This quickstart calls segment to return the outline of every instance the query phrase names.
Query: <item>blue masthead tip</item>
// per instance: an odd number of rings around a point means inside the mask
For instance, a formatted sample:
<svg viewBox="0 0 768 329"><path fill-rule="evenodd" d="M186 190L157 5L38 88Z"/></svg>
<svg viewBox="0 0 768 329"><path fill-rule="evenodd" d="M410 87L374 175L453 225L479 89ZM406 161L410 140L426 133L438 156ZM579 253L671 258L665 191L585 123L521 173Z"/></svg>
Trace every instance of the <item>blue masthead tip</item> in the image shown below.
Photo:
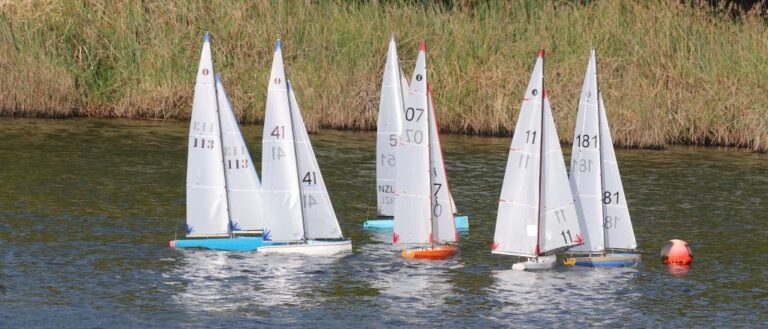
<svg viewBox="0 0 768 329"><path fill-rule="evenodd" d="M204 34L204 42L210 42L210 32L206 31Z"/></svg>
<svg viewBox="0 0 768 329"><path fill-rule="evenodd" d="M281 39L277 39L275 43L275 50L280 50L282 46L282 44Z"/></svg>

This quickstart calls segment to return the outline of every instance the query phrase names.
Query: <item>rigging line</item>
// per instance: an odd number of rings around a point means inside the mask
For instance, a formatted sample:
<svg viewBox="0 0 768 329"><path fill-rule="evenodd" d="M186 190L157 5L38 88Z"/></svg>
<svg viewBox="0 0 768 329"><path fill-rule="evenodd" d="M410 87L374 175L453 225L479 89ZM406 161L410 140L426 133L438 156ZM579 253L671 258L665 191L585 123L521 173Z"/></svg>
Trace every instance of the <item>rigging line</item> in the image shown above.
<svg viewBox="0 0 768 329"><path fill-rule="evenodd" d="M601 197L603 196L605 189L603 166L603 161L602 138L603 140L601 125L601 109L599 95L598 79L597 78L596 50L593 47L593 51L595 55L595 70L593 75L595 82L595 95L597 106L597 121L598 125L597 134L598 139L596 147L598 148L599 158L598 166L600 175L600 194L599 198L601 215L600 216L600 225L603 237L603 255L605 255L607 247L606 242L606 231L604 222L605 218L605 210L606 206Z"/></svg>
<svg viewBox="0 0 768 329"><path fill-rule="evenodd" d="M221 112L218 95L219 95L219 91L217 87L217 80L222 81L221 80L219 75L217 79L217 74L214 74L214 87L216 110L218 121L219 141L220 151L222 158L222 168L224 172L224 183L227 211L226 209L228 221L227 230L230 237L235 236L232 231L233 223L231 215L231 205L230 201L228 175L225 156L224 147ZM211 73L215 72L213 68L213 60L211 60L212 68ZM223 80L222 85L223 87Z"/></svg>
<svg viewBox="0 0 768 329"><path fill-rule="evenodd" d="M540 254L541 218L541 204L543 192L542 183L542 172L544 160L543 146L544 142L544 107L545 109L544 102L546 93L544 83L544 60L543 47L541 52L542 66L542 72L540 96L541 98L540 121L540 126L541 136L539 139L540 144L539 151L538 197L537 218L537 231L536 248L535 252L537 258Z"/></svg>

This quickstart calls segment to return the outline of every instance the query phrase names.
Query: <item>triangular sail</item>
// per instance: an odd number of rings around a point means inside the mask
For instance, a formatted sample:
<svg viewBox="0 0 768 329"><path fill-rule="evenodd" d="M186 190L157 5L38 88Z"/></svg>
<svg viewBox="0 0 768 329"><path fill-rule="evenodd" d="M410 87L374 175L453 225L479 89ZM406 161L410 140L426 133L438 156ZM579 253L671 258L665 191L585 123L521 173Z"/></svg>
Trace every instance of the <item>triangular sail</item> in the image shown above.
<svg viewBox="0 0 768 329"><path fill-rule="evenodd" d="M561 250L581 243L581 235L573 197L570 191L568 177L562 152L554 121L550 103L545 89L544 97L543 146L542 191L542 217L540 223L540 242L542 254L552 251Z"/></svg>
<svg viewBox="0 0 768 329"><path fill-rule="evenodd" d="M231 218L231 231L244 231L259 230L264 228L261 194L260 190L261 184L256 169L256 165L252 160L227 96L220 75L216 74L216 84L221 124L221 132L223 140L224 166L226 171L227 185Z"/></svg>
<svg viewBox="0 0 768 329"><path fill-rule="evenodd" d="M600 142L597 83L595 53L592 49L579 102L572 151L570 171L570 185L576 204L577 211L583 236L584 244L569 250L576 252L602 252L604 248L603 213L601 177Z"/></svg>
<svg viewBox="0 0 768 329"><path fill-rule="evenodd" d="M431 87L428 85L429 117L431 164L432 186L432 203L431 207L433 222L434 241L438 242L449 243L456 242L457 238L454 217L454 208L444 163L441 145L432 96Z"/></svg>
<svg viewBox="0 0 768 329"><path fill-rule="evenodd" d="M268 88L264 126L262 153L262 194L264 206L265 238L277 241L296 241L304 238L304 231L300 198L299 180L297 178L297 162L294 141L294 130L292 124L287 85L285 77L280 40L277 40Z"/></svg>
<svg viewBox="0 0 768 329"><path fill-rule="evenodd" d="M605 106L603 100L602 93L598 93L599 97L600 121L600 130L602 155L603 199L604 226L605 232L605 247L608 249L635 249L637 246L633 229L616 158L606 114Z"/></svg>
<svg viewBox="0 0 768 329"><path fill-rule="evenodd" d="M407 90L407 82L402 82L395 39L393 35L390 41L384 72L380 98L377 133L377 163L376 168L377 190L377 207L379 216L394 216L395 187L396 165L397 159L396 148L402 127L403 99L403 90ZM406 89L401 89L405 83Z"/></svg>
<svg viewBox="0 0 768 329"><path fill-rule="evenodd" d="M526 256L538 256L538 239L539 231L538 227L540 190L540 182L541 136L543 101L543 52L540 52L524 96L511 144L500 198L495 230L492 252L496 253Z"/></svg>
<svg viewBox="0 0 768 329"><path fill-rule="evenodd" d="M394 221L393 243L412 244L432 244L432 225L430 196L431 192L430 182L429 119L427 93L426 58L426 48L423 42L416 63L409 90L404 100L405 107L403 125L397 149L397 156L400 162L397 166L396 184L397 192Z"/></svg>
<svg viewBox="0 0 768 329"><path fill-rule="evenodd" d="M221 143L220 127L211 50L209 34L206 33L201 55L195 87L189 136L186 187L186 207L187 237L222 235L228 234L229 216L227 212L227 200Z"/></svg>
<svg viewBox="0 0 768 329"><path fill-rule="evenodd" d="M293 87L288 81L288 89L296 149L298 160L298 178L300 182L301 198L303 209L305 233L306 239L338 239L342 238L341 230L332 206L331 201L322 176L303 121Z"/></svg>

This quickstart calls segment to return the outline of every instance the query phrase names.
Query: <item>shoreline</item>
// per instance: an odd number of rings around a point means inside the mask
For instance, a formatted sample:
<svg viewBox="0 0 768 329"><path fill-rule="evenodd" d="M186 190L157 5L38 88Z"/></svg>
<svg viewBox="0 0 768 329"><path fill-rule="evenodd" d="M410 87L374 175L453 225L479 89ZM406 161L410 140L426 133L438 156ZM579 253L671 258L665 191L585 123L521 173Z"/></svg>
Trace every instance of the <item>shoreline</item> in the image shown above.
<svg viewBox="0 0 768 329"><path fill-rule="evenodd" d="M768 153L764 151L756 151L749 148L730 145L669 143L661 146L645 147L629 146L614 144L614 148L626 151L658 151L663 152L683 148L692 148L715 149L725 151L736 151L759 155ZM160 118L138 118L116 117L90 117L84 116L50 117L12 116L0 115L0 120L44 120L59 121L63 122L69 120L92 120L140 122L188 124L188 120L177 119L173 118L164 119ZM441 135L455 136L471 138L473 137L482 138L511 139L513 131L503 134L492 135L490 134L479 134L457 133L441 129ZM375 134L376 129L360 129L324 127L316 127L308 131L310 136L321 133L324 130L339 132L360 133L366 133ZM572 140L563 140L561 137L560 142L561 146L569 148L572 146ZM248 123L238 122L241 127L246 126L263 126L263 123Z"/></svg>
<svg viewBox="0 0 768 329"><path fill-rule="evenodd" d="M546 81L560 138L571 135L590 47L596 47L600 82L615 145L630 148L657 148L675 144L730 146L768 153L768 97L764 97L768 79L768 21L756 10L733 17L726 8L709 6L705 1L687 3L656 0L646 2L604 1L570 3L561 1L485 2L472 1L438 2L379 1L361 2L328 1L314 2L232 2L217 0L202 5L164 0L153 2L9 2L0 4L4 14L0 16L0 76L0 116L47 117L89 117L187 120L190 114L195 75L203 31L211 31L215 70L221 74L239 122L261 123L274 38L281 36L288 75L294 84L307 128L372 129L376 124L382 71L391 32L396 34L402 67L410 72L420 40L427 39L437 119L443 132L490 136L508 136L514 126L522 97L538 48L547 48Z"/></svg>

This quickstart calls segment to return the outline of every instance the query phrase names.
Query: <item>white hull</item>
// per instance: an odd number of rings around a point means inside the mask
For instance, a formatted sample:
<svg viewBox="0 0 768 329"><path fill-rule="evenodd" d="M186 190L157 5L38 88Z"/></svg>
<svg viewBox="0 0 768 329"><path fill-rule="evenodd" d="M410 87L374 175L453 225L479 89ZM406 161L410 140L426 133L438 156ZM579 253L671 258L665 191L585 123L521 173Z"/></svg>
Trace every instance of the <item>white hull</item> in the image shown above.
<svg viewBox="0 0 768 329"><path fill-rule="evenodd" d="M555 254L550 256L541 256L537 258L531 258L525 262L521 262L513 264L512 269L515 270L546 270L554 268L556 262L556 258Z"/></svg>
<svg viewBox="0 0 768 329"><path fill-rule="evenodd" d="M329 256L351 252L352 248L352 244L350 240L340 241L327 241L307 240L309 241L292 244L284 244L268 245L262 246L257 249L257 252L268 255L275 254L298 254L312 256Z"/></svg>

